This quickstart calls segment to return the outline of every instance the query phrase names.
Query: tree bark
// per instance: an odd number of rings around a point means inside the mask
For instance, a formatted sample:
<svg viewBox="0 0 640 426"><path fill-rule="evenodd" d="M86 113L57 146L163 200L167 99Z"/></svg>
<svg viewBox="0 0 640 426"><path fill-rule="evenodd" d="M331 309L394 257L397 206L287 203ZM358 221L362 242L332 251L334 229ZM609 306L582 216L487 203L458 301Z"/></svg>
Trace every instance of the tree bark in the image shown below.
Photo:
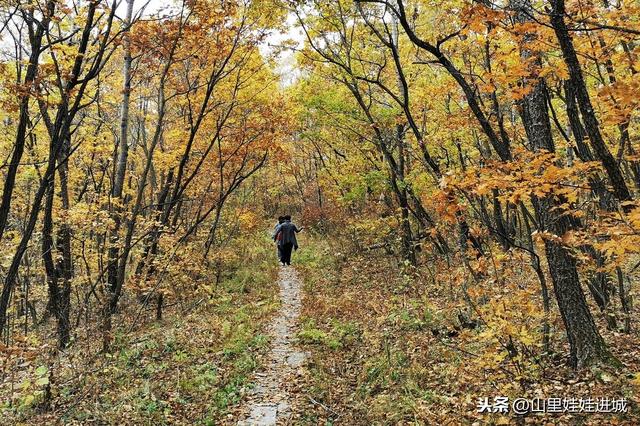
<svg viewBox="0 0 640 426"><path fill-rule="evenodd" d="M123 210L121 205L128 158L128 139L129 117L131 86L131 69L132 61L131 52L130 29L132 18L134 0L127 0L127 9L124 21L125 29L123 35L123 47L124 51L123 72L123 96L121 105L120 128L120 135L117 148L118 154L115 174L111 194L116 204L113 208L112 216L115 224L110 237L110 247L108 253L108 282L112 292L116 291L117 283L117 266L119 254L118 239L118 235L121 223L120 212Z"/></svg>
<svg viewBox="0 0 640 426"><path fill-rule="evenodd" d="M59 155L58 171L60 183L60 189L61 207L64 213L64 220L59 226L57 238L57 250L59 253L59 259L57 268L59 272L58 277L63 280L58 306L59 314L59 347L63 348L68 345L70 338L70 316L71 294L71 283L74 274L73 267L71 239L71 229L67 222L68 214L70 207L70 200L68 184L69 167L68 158L70 154L70 140L67 136L63 142Z"/></svg>
<svg viewBox="0 0 640 426"><path fill-rule="evenodd" d="M575 87L578 104L591 145L596 156L603 166L607 174L615 195L619 201L630 201L632 197L618 164L606 145L599 128L599 124L593 108L574 45L565 21L566 10L564 0L552 0L553 10L551 14L551 23L559 43L570 76L571 84Z"/></svg>
<svg viewBox="0 0 640 426"><path fill-rule="evenodd" d="M544 243L547 260L560 313L564 323L570 348L570 363L575 368L581 368L604 361L608 361L612 358L595 324L580 284L576 259L562 243L552 238L545 238ZM522 119L530 146L533 151L545 150L551 152L555 152L547 104L547 89L545 81L536 75L541 61L537 58L532 65L531 76L524 81L531 89L520 102ZM555 200L553 194L540 198L532 195L532 201L535 211L539 230L551 232L554 236L561 237L573 227L569 217L558 212L557 208L560 203ZM522 22L530 20L531 8L529 0L512 0L510 5L515 11L515 21ZM521 50L521 56L526 60L537 55L524 46ZM525 42L534 35L525 35Z"/></svg>
<svg viewBox="0 0 640 426"><path fill-rule="evenodd" d="M33 86L37 76L43 36L48 29L51 17L55 10L55 1L47 1L46 11L41 22L36 21L37 28L30 38L31 42L31 51L23 85L23 91L20 96L19 116L15 142L10 162L7 169L7 173L3 189L2 200L0 204L0 241L6 228L10 209L12 193L14 189L16 176L24 150L27 126L29 122L29 103ZM33 30L30 24L30 30Z"/></svg>

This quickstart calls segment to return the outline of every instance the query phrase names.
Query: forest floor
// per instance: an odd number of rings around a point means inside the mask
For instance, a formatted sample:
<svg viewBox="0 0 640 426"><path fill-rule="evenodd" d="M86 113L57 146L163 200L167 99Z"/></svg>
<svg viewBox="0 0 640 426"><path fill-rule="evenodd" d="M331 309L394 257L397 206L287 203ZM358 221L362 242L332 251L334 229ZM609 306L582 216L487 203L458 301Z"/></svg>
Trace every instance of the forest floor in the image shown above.
<svg viewBox="0 0 640 426"><path fill-rule="evenodd" d="M350 258L341 255L342 249L309 236L294 257L295 267L276 267L272 245L265 245L264 251L222 280L210 295L168 307L163 320L154 320L152 313L134 327L131 313L139 310L134 301L119 316L121 332L115 335L111 354L99 353L99 336L93 328L77 328L77 343L53 360L45 351L38 351L29 362L8 360L15 374L0 384L0 425L72 424L235 425L308 425L539 424L640 425L638 358L640 335L635 326L631 335L609 331L598 316L600 330L624 368L597 368L576 372L567 367L567 350L559 319L552 322L552 355L540 357L535 346L518 358L500 357L501 348L485 327L457 332L454 327L461 306L449 298L455 270L442 267L430 278L424 266L409 273L399 273L401 265L382 253ZM628 402L628 413L588 414L516 417L477 413L478 398L515 397L594 397L625 398ZM44 384L36 377L47 378L52 392L47 410L42 407ZM515 270L524 287L530 285L525 275ZM637 319L640 309L637 305L632 316Z"/></svg>
<svg viewBox="0 0 640 426"><path fill-rule="evenodd" d="M304 296L298 336L303 349L309 353L300 387L306 394L304 406L299 407L301 425L435 424L456 425L544 424L551 425L640 425L640 409L638 405L638 351L640 336L636 327L628 334L607 330L602 318L597 316L599 327L615 356L624 364L623 368L600 366L575 372L568 366L567 349L560 319L554 314L552 326L552 353L544 357L538 356L539 350L532 345L530 352L517 357L501 356L497 338L487 334L488 327L481 326L472 330L456 329L457 314L464 304L456 305L448 296L456 271L442 266L430 277L424 266L410 273L398 273L401 267L383 253L371 252L367 255L348 258L340 255L341 249L322 242L314 242L314 247L306 251L298 269L304 278ZM480 398L492 399L501 396L514 398L609 398L626 399L627 413L586 413L532 414L521 416L477 412ZM515 277L525 286L533 285L523 273Z"/></svg>
<svg viewBox="0 0 640 426"><path fill-rule="evenodd" d="M265 246L265 252L246 259L242 267L222 279L219 285L195 300L177 301L166 307L162 321L154 320L152 312L146 312L138 322L133 321L140 307L136 300L126 300L116 320L119 331L115 334L111 352L106 354L100 352L101 337L95 327L79 327L75 330L77 342L68 349L52 357L49 349L41 349L36 344L36 332L53 340L55 331L51 320L25 338L24 346L36 348L26 362L26 355L6 359L8 367L16 373L0 381L0 425L96 424L103 425L205 425L234 424L241 418L240 407L252 388L252 377L260 368L269 348L269 338L265 332L280 307L277 279L277 267L271 246ZM43 407L45 384L50 382L51 395L47 408ZM89 324L99 322L94 318L90 318Z"/></svg>
<svg viewBox="0 0 640 426"><path fill-rule="evenodd" d="M296 335L302 300L302 284L294 268L282 266L280 270L278 282L280 290L281 305L279 311L269 326L267 334L272 344L263 369L255 374L253 386L244 408L244 420L240 421L237 425L273 425L291 422L293 415L291 406L293 397L290 393L290 385L295 382L307 355L296 347Z"/></svg>

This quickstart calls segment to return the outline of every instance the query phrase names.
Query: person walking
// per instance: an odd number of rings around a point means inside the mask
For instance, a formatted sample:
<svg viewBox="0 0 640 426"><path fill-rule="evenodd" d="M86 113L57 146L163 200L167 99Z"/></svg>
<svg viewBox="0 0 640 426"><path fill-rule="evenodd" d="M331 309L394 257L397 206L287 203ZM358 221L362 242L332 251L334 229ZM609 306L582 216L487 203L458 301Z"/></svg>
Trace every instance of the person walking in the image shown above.
<svg viewBox="0 0 640 426"><path fill-rule="evenodd" d="M289 215L284 216L285 221L279 227L277 233L279 237L278 243L281 251L281 263L284 265L291 265L291 258L292 250L297 250L298 246L296 234L302 231L303 227L299 228L291 222L291 216Z"/></svg>
<svg viewBox="0 0 640 426"><path fill-rule="evenodd" d="M278 222L276 225L272 234L272 238L276 243L278 260L281 262L282 256L281 246L279 242L280 236L280 232L279 234L280 227L285 221L285 217L283 216L279 216L278 218Z"/></svg>

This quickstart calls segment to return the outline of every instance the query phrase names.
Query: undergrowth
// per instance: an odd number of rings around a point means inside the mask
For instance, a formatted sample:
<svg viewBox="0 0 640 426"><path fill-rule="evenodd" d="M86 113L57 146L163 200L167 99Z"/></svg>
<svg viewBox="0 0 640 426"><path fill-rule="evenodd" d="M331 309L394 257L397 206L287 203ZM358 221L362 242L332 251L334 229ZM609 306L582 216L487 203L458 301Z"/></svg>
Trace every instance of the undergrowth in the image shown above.
<svg viewBox="0 0 640 426"><path fill-rule="evenodd" d="M298 335L304 349L312 354L304 386L309 394L300 423L309 425L322 424L364 425L375 424L506 424L515 422L565 424L636 424L640 416L635 401L638 383L635 378L640 366L632 364L639 336L608 332L606 337L617 356L627 361L623 370L601 368L577 372L571 370L565 357L564 337L558 312L552 312L552 353L544 356L540 329L541 313L521 301L532 300L537 303L537 288L517 257L502 259L500 275L514 277L514 284L505 281L499 287L489 279L467 285L466 294L462 293L464 267L454 262L449 266L423 264L415 270L407 270L390 256L372 251L360 256L334 255L342 251L327 240L313 239L307 255L300 259L305 285L301 328ZM628 414L589 414L530 416L526 419L477 412L478 399L498 397L591 397L628 398ZM475 310L470 309L468 299L474 304Z"/></svg>
<svg viewBox="0 0 640 426"><path fill-rule="evenodd" d="M184 301L166 309L163 321L154 321L150 318L130 330L124 327L115 335L110 353L101 353L97 333L90 345L72 346L58 358L52 359L47 352L39 353L20 374L5 380L0 389L0 424L48 424L57 421L67 424L111 424L116 418L119 424L139 424L158 425L189 424L216 425L233 419L250 385L250 379L269 343L263 332L265 324L278 306L275 264L270 244L265 242L251 258L234 269L215 288L210 288L201 299ZM137 312L137 306L131 306L119 314L125 324L133 320L131 312ZM42 406L46 391L50 391L48 407Z"/></svg>

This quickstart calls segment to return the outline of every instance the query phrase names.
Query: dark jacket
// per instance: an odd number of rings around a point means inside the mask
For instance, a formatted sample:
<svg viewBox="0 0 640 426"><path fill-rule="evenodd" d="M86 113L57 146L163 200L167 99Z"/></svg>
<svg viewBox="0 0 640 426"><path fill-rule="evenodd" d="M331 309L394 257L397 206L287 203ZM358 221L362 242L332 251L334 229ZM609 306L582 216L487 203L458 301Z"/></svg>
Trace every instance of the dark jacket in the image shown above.
<svg viewBox="0 0 640 426"><path fill-rule="evenodd" d="M293 247L297 249L298 247L296 236L296 232L297 233L301 231L296 225L289 221L286 221L278 227L278 232L280 235L280 239L278 242L279 245L283 245L289 243L293 244Z"/></svg>

